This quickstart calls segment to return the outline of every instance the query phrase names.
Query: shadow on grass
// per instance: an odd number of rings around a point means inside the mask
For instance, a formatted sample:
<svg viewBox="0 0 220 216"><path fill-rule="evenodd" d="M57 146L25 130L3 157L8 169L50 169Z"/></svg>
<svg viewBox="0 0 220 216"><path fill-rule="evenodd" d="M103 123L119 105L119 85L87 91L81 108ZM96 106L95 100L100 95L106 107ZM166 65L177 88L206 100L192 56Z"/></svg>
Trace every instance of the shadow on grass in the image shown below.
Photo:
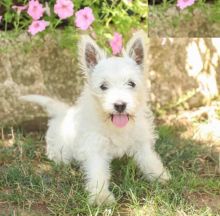
<svg viewBox="0 0 220 216"><path fill-rule="evenodd" d="M57 165L45 157L45 142L42 133L26 133L16 132L16 137L14 145L7 147L1 141L0 156L0 186L1 190L0 197L0 212L10 215L15 211L17 215L27 214L30 215L185 215L215 215L220 213L219 205L220 199L220 183L218 169L219 169L218 152L207 143L202 143L196 142L190 139L182 139L181 135L186 128L173 126L162 125L158 127L159 139L156 144L156 148L172 175L172 180L164 186L156 182L149 182L145 180L132 159L125 157L119 160L114 160L112 164L112 173L111 188L116 196L118 202L115 206L107 207L90 207L87 202L88 195L84 189L83 176L77 165Z"/></svg>

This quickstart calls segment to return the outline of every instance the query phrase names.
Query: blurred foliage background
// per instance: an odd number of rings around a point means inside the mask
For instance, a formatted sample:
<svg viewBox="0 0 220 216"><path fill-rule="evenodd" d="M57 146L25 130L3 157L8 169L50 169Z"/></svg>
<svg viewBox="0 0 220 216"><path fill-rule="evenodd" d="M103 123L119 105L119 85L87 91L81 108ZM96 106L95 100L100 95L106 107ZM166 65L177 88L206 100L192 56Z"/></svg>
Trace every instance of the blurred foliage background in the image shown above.
<svg viewBox="0 0 220 216"><path fill-rule="evenodd" d="M98 40L100 44L105 45L104 43L111 38L114 31L116 31L123 35L126 39L128 37L128 33L140 28L147 31L147 25L148 7L147 0L136 0L132 1L126 0L84 0L86 1L78 0L73 0L74 6L74 13L83 8L88 7L92 8L95 20L90 29L85 33L90 33ZM2 0L0 3L0 16L2 16L2 20L0 23L0 31L12 31L14 35L18 35L22 33L27 31L28 27L32 22L31 18L25 10L20 13L18 13L11 7L15 5L20 6L29 4L27 0ZM53 8L56 1L55 0L47 1L40 0L39 2L43 4L44 6L48 6L50 10L50 15L44 13L43 19L50 22L49 28L39 34L44 35L48 33L54 34L53 33L57 34L57 29L62 29L62 33L63 39L61 43L63 46L69 48L69 43L73 44L75 38L78 34L80 30L75 27L74 21L75 17L73 16L67 19L63 20L59 20L59 19L54 12Z"/></svg>

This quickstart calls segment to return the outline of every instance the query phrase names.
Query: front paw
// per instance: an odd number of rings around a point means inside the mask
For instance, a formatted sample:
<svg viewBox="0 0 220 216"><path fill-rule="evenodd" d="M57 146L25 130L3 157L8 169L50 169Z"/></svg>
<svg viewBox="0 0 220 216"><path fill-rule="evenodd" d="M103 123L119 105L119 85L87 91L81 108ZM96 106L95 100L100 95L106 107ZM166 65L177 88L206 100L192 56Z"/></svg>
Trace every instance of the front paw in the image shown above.
<svg viewBox="0 0 220 216"><path fill-rule="evenodd" d="M169 171L168 170L164 170L162 174L159 176L158 180L159 182L164 184L165 183L170 180L171 180L171 175Z"/></svg>
<svg viewBox="0 0 220 216"><path fill-rule="evenodd" d="M102 205L110 205L115 203L116 202L114 196L110 191L108 191L102 192L104 191L100 192L96 194L91 195L89 199L89 202L90 204L99 206Z"/></svg>
<svg viewBox="0 0 220 216"><path fill-rule="evenodd" d="M163 184L164 184L171 179L171 176L168 170L163 170L162 172L147 174L147 178L151 181L158 181Z"/></svg>

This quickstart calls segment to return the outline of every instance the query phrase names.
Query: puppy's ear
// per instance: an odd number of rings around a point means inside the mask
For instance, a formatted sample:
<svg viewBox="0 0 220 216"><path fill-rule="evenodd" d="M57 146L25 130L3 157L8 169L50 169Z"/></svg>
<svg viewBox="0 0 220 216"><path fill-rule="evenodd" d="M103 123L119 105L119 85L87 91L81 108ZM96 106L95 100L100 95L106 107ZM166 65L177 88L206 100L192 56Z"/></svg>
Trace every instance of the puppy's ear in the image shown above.
<svg viewBox="0 0 220 216"><path fill-rule="evenodd" d="M146 50L146 33L145 35L144 31L137 31L129 41L127 44L126 49L126 54L131 58L137 63L137 65L143 66L145 60Z"/></svg>
<svg viewBox="0 0 220 216"><path fill-rule="evenodd" d="M105 54L104 50L101 49L92 38L86 35L83 35L82 37L81 35L81 39L78 45L79 55L79 59L80 65L84 72L88 73L92 72L94 68L98 63L98 62L104 58L106 58L106 54Z"/></svg>

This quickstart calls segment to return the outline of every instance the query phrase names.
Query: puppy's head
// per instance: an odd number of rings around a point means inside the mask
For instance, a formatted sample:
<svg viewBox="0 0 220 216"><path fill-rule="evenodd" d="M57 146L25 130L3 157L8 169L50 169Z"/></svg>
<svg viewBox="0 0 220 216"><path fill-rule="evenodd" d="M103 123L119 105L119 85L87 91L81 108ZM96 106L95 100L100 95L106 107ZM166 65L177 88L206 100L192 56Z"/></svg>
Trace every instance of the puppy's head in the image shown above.
<svg viewBox="0 0 220 216"><path fill-rule="evenodd" d="M80 55L80 60L81 66L87 77L88 85L92 95L97 103L98 111L104 115L105 119L115 127L123 128L135 121L135 118L140 109L143 108L145 102L146 86L144 76L144 72L145 46L143 33L139 32L134 35L127 44L126 51L124 51L123 57L107 57L104 51L98 47L98 45L88 36L83 36L80 45L79 43Z"/></svg>

